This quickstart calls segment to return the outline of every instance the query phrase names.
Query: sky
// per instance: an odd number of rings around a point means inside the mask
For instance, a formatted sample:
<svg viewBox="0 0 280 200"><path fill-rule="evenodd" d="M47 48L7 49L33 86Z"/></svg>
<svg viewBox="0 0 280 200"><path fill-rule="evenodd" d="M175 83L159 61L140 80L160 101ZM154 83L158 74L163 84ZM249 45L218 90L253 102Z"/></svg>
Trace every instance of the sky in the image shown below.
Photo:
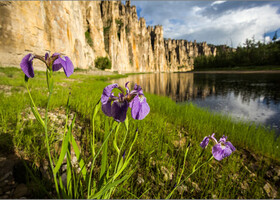
<svg viewBox="0 0 280 200"><path fill-rule="evenodd" d="M184 39L190 41L196 40L198 42L206 41L207 43L216 45L225 44L231 47L236 47L244 44L246 38L251 39L253 36L256 41L267 42L271 41L271 40L278 29L278 39L280 39L280 1L181 1L135 1L131 0L131 5L136 5L138 17L144 17L146 21L147 26L162 25L164 33L164 38L179 39Z"/></svg>

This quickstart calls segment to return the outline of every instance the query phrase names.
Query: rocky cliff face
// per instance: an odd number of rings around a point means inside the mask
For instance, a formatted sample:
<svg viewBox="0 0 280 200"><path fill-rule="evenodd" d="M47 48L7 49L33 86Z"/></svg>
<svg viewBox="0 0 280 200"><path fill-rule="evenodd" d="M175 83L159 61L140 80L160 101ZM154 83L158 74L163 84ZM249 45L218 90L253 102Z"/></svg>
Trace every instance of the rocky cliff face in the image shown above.
<svg viewBox="0 0 280 200"><path fill-rule="evenodd" d="M158 71L166 70L166 61L164 57L164 51L163 30L161 26L150 27L146 27L146 23L144 18L138 19L135 5L131 7L129 0L124 6L120 1L102 1L100 5L101 7L101 16L104 28L104 37L105 49L112 61L113 70L122 71L137 71L141 72L146 71Z"/></svg>
<svg viewBox="0 0 280 200"><path fill-rule="evenodd" d="M205 55L216 54L209 48L206 43L198 44L181 40L163 40L163 26L147 27L144 18L138 19L136 7L130 5L130 1L126 1L125 5L118 1L27 1L2 1L0 4L0 65L5 66L18 66L23 56L29 53L43 54L47 51L56 52L60 52L70 57L75 67L82 68L94 67L94 61L96 57L103 56L108 56L112 62L112 71L128 72L169 71L178 70L178 66L185 66L180 70L187 70L192 69L193 63L193 57L200 55ZM37 65L41 65L38 61Z"/></svg>
<svg viewBox="0 0 280 200"><path fill-rule="evenodd" d="M180 71L188 71L193 69L194 59L195 57L203 55L209 56L210 55L216 56L216 48L212 47L210 47L205 43L207 42L200 43L196 43L196 41L192 42L189 42L185 40L173 40L169 39L164 41L165 50L165 54L168 65L168 68L173 71L179 70Z"/></svg>
<svg viewBox="0 0 280 200"><path fill-rule="evenodd" d="M0 61L1 65L18 66L23 56L28 53L35 53L44 55L45 51L60 52L69 56L72 60L75 67L84 68L94 65L94 60L97 55L106 55L104 48L103 37L103 28L102 21L100 17L100 13L99 2L61 1L13 1L9 2L5 1L0 3ZM93 41L95 45L92 47L86 42L85 35L86 28L90 28Z"/></svg>

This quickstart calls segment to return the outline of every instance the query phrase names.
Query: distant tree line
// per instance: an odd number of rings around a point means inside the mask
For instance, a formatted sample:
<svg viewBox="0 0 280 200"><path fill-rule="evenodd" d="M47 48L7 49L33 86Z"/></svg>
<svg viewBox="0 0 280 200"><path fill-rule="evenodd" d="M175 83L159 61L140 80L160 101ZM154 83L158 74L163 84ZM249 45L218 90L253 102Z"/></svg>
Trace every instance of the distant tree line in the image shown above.
<svg viewBox="0 0 280 200"><path fill-rule="evenodd" d="M200 56L195 58L194 63L194 68L199 70L200 69L223 68L229 68L239 66L237 67L248 66L253 66L276 65L280 65L280 41L276 41L277 34L276 32L271 42L267 44L255 41L254 37L251 39L247 39L243 47L240 46L235 49L229 47L224 45L216 46L217 50L217 56Z"/></svg>

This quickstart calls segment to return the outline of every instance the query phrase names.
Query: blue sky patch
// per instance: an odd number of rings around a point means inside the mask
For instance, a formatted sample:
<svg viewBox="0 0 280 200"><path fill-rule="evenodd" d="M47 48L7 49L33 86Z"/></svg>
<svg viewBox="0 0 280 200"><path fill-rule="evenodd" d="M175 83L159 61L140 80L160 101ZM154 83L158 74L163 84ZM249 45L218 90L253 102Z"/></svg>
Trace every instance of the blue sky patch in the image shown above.
<svg viewBox="0 0 280 200"><path fill-rule="evenodd" d="M265 35L265 37L268 36L272 39L274 36L276 31L277 31L277 38L279 38L280 36L280 28L277 29L277 30L271 32L265 33L264 37Z"/></svg>
<svg viewBox="0 0 280 200"><path fill-rule="evenodd" d="M139 6L137 8L136 6L137 13L137 15L140 19L140 17L144 17L142 16L141 15L142 8Z"/></svg>
<svg viewBox="0 0 280 200"><path fill-rule="evenodd" d="M183 24L183 21L178 19L169 19L170 23L175 24Z"/></svg>

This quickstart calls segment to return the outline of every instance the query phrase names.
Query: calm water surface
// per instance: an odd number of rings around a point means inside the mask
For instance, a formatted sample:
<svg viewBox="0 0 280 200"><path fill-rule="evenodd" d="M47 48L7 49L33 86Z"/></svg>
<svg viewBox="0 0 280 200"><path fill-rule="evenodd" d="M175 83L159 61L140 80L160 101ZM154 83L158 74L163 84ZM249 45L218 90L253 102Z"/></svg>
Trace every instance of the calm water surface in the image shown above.
<svg viewBox="0 0 280 200"><path fill-rule="evenodd" d="M235 118L259 123L270 127L276 130L277 133L280 133L280 73L270 74L272 73L254 74L219 74L179 73L158 73L154 74L133 75L122 79L112 81L123 85L129 80L131 88L136 83L142 86L144 92L167 96L171 98L178 103L191 102L201 107L209 108L211 110L221 112L225 114L229 114Z"/></svg>

